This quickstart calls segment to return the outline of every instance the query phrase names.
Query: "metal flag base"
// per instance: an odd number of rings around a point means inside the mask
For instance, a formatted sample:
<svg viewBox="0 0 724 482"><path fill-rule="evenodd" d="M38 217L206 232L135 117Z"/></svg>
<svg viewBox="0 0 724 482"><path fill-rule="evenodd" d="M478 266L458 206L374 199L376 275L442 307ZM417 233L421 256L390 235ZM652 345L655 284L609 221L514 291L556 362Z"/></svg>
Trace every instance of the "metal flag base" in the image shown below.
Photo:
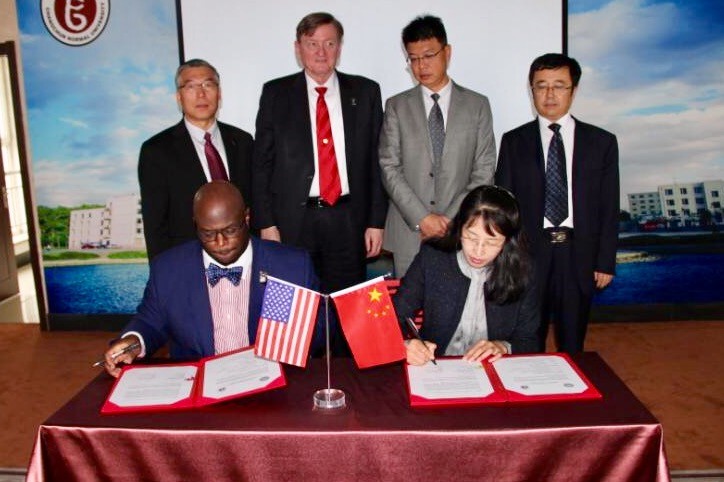
<svg viewBox="0 0 724 482"><path fill-rule="evenodd" d="M314 408L327 410L344 408L346 405L346 397L344 391L335 388L331 388L330 363L331 358L329 324L329 295L324 293L323 297L325 301L326 354L327 374L327 388L316 390L313 396Z"/></svg>
<svg viewBox="0 0 724 482"><path fill-rule="evenodd" d="M346 397L344 392L339 389L329 388L327 389L321 389L316 391L313 396L314 402L314 408L319 409L335 409L344 408L346 405Z"/></svg>

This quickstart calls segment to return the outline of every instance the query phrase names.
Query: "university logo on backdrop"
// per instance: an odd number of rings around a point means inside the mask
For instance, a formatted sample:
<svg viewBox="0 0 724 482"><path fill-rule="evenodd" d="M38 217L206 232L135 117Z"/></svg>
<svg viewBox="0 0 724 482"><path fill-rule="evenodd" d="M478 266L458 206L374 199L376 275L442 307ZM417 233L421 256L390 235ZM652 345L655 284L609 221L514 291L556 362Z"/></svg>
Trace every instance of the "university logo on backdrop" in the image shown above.
<svg viewBox="0 0 724 482"><path fill-rule="evenodd" d="M80 46L88 44L95 40L102 32L107 24L110 13L110 0L41 0L41 13L46 29L57 41L70 46Z"/></svg>

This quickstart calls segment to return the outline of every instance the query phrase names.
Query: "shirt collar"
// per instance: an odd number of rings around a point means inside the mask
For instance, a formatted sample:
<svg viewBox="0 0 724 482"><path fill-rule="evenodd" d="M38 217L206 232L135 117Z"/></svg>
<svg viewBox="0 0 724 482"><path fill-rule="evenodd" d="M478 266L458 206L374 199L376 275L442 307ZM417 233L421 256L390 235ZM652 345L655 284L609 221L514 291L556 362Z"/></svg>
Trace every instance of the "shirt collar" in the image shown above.
<svg viewBox="0 0 724 482"><path fill-rule="evenodd" d="M184 116L184 122L187 129L189 133L193 140L197 142L204 143L205 141L204 137L206 132L210 133L212 138L217 138L219 131L217 122L215 120L210 128L206 131L191 123Z"/></svg>
<svg viewBox="0 0 724 482"><path fill-rule="evenodd" d="M202 249L203 264L204 268L208 268L209 264L213 263L223 268L229 268L241 266L243 269L243 273L242 277L245 277L250 272L253 255L252 243L250 239L246 249L242 253L240 257L235 261L227 265L223 265L211 257L206 251Z"/></svg>
<svg viewBox="0 0 724 482"><path fill-rule="evenodd" d="M327 87L327 91L325 94L325 98L330 96L335 95L339 88L338 85L338 79L336 71L333 72L324 84L319 84L311 77L305 71L304 74L305 75L308 93L309 95L318 96L318 94L315 89L317 87Z"/></svg>
<svg viewBox="0 0 724 482"><path fill-rule="evenodd" d="M436 92L440 95L440 98L448 98L452 89L452 79L448 77L448 81L446 85ZM422 90L424 95L428 97L435 92L425 86L420 84Z"/></svg>
<svg viewBox="0 0 724 482"><path fill-rule="evenodd" d="M566 130L570 129L574 126L575 122L573 118L569 112L563 116L555 122L560 125L562 130ZM538 118L539 127L542 132L548 133L552 132L548 127L554 122L550 120L539 115Z"/></svg>

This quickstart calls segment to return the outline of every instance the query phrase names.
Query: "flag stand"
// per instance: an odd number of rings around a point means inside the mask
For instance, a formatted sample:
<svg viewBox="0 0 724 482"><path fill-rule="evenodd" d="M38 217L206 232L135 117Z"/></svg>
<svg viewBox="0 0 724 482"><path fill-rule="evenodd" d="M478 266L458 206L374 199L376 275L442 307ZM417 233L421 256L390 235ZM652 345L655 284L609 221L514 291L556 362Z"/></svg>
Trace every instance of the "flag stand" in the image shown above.
<svg viewBox="0 0 724 482"><path fill-rule="evenodd" d="M330 364L331 358L330 341L329 318L329 294L322 294L325 301L325 326L327 377L327 388L315 391L313 398L315 409L337 409L346 407L346 397L344 391L336 388L331 388L331 371Z"/></svg>

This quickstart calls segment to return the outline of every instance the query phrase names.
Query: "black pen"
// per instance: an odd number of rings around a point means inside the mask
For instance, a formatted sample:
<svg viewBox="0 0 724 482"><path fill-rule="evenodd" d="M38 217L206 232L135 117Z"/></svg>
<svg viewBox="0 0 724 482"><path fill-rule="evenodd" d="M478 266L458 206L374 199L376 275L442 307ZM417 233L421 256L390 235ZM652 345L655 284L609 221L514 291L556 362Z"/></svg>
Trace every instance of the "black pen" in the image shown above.
<svg viewBox="0 0 724 482"><path fill-rule="evenodd" d="M414 322L411 318L407 317L405 319L414 337L423 343L423 347L424 345L427 349L427 346L424 341L421 337L419 332ZM433 364L437 365L437 364L434 358L430 360Z"/></svg>
<svg viewBox="0 0 724 482"><path fill-rule="evenodd" d="M120 351L112 354L111 357L114 359L121 355L132 351L136 349L141 347L140 342L135 342L125 347ZM105 358L96 361L93 365L93 367L97 367L105 364Z"/></svg>

